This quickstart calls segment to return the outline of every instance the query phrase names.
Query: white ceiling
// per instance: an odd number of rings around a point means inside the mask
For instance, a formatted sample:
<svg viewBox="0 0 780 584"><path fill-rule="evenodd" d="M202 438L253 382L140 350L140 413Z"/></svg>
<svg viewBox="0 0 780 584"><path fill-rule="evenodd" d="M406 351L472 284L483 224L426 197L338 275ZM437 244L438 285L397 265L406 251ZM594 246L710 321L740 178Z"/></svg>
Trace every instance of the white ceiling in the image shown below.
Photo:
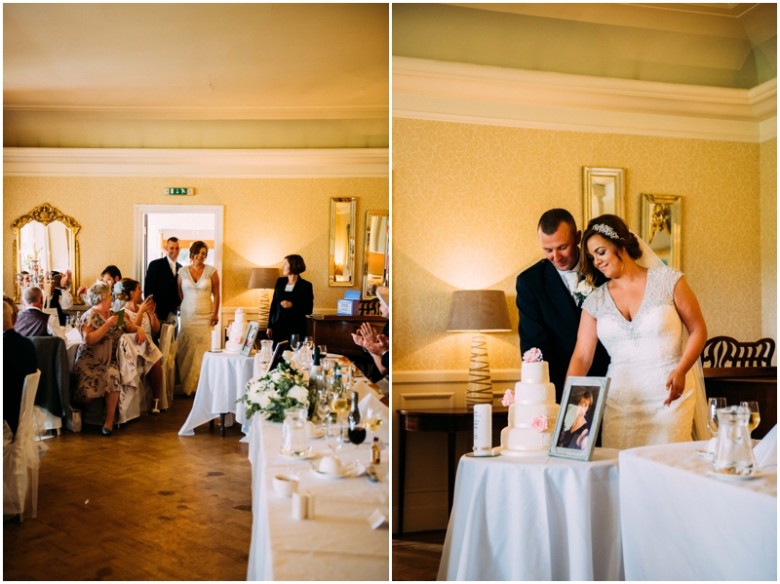
<svg viewBox="0 0 780 584"><path fill-rule="evenodd" d="M268 148L311 147L387 147L389 130L388 5L372 4L7 4L3 5L4 52L4 146L62 146Z"/></svg>

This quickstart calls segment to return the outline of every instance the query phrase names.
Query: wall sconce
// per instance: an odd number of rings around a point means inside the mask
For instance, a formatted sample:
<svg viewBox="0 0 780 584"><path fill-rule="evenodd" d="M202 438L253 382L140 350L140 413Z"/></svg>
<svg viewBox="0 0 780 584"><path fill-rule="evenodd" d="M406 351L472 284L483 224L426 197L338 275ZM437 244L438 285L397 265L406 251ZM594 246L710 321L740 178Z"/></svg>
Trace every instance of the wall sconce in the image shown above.
<svg viewBox="0 0 780 584"><path fill-rule="evenodd" d="M469 379L466 394L466 404L469 408L478 403L492 403L493 398L492 385L488 360L486 339L482 333L489 332L510 332L511 328L505 293L499 290L458 290L454 292L449 317L448 332L473 332L469 371Z"/></svg>
<svg viewBox="0 0 780 584"><path fill-rule="evenodd" d="M251 273L248 285L248 289L261 289L261 295L259 309L258 323L261 330L265 330L268 326L270 300L268 291L274 289L277 280L279 276L279 270L276 268L269 268L254 268Z"/></svg>

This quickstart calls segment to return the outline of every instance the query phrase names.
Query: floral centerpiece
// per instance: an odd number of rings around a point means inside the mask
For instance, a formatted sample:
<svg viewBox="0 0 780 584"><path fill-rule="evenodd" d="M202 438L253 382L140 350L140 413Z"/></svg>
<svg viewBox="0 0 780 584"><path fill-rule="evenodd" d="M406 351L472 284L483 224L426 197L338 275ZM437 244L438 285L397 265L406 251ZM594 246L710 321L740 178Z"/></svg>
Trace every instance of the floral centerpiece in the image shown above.
<svg viewBox="0 0 780 584"><path fill-rule="evenodd" d="M312 402L304 375L290 363L281 361L275 369L260 377L252 379L247 383L246 392L238 401L246 404L247 418L260 411L268 421L279 422L284 420L285 410L294 407L305 407L308 411Z"/></svg>

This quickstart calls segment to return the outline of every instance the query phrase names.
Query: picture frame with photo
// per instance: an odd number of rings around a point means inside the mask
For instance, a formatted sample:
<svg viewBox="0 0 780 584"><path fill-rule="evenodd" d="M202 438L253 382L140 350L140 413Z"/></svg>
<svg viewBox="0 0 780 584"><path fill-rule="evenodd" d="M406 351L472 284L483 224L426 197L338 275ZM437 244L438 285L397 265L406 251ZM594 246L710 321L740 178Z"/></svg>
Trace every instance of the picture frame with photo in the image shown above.
<svg viewBox="0 0 780 584"><path fill-rule="evenodd" d="M610 380L606 377L569 377L564 388L550 452L551 456L590 461L602 420Z"/></svg>
<svg viewBox="0 0 780 584"><path fill-rule="evenodd" d="M251 321L249 322L245 340L240 353L244 356L249 356L254 345L259 329L259 323L256 321Z"/></svg>

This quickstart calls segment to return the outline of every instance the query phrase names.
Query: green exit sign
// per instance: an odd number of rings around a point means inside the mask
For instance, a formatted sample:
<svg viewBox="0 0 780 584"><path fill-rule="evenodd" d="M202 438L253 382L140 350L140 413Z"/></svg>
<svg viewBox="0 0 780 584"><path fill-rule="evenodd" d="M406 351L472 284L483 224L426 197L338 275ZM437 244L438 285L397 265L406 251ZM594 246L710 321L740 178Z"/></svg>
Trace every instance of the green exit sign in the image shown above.
<svg viewBox="0 0 780 584"><path fill-rule="evenodd" d="M171 195L187 196L194 195L194 188L179 187L170 188L166 189L166 194Z"/></svg>

